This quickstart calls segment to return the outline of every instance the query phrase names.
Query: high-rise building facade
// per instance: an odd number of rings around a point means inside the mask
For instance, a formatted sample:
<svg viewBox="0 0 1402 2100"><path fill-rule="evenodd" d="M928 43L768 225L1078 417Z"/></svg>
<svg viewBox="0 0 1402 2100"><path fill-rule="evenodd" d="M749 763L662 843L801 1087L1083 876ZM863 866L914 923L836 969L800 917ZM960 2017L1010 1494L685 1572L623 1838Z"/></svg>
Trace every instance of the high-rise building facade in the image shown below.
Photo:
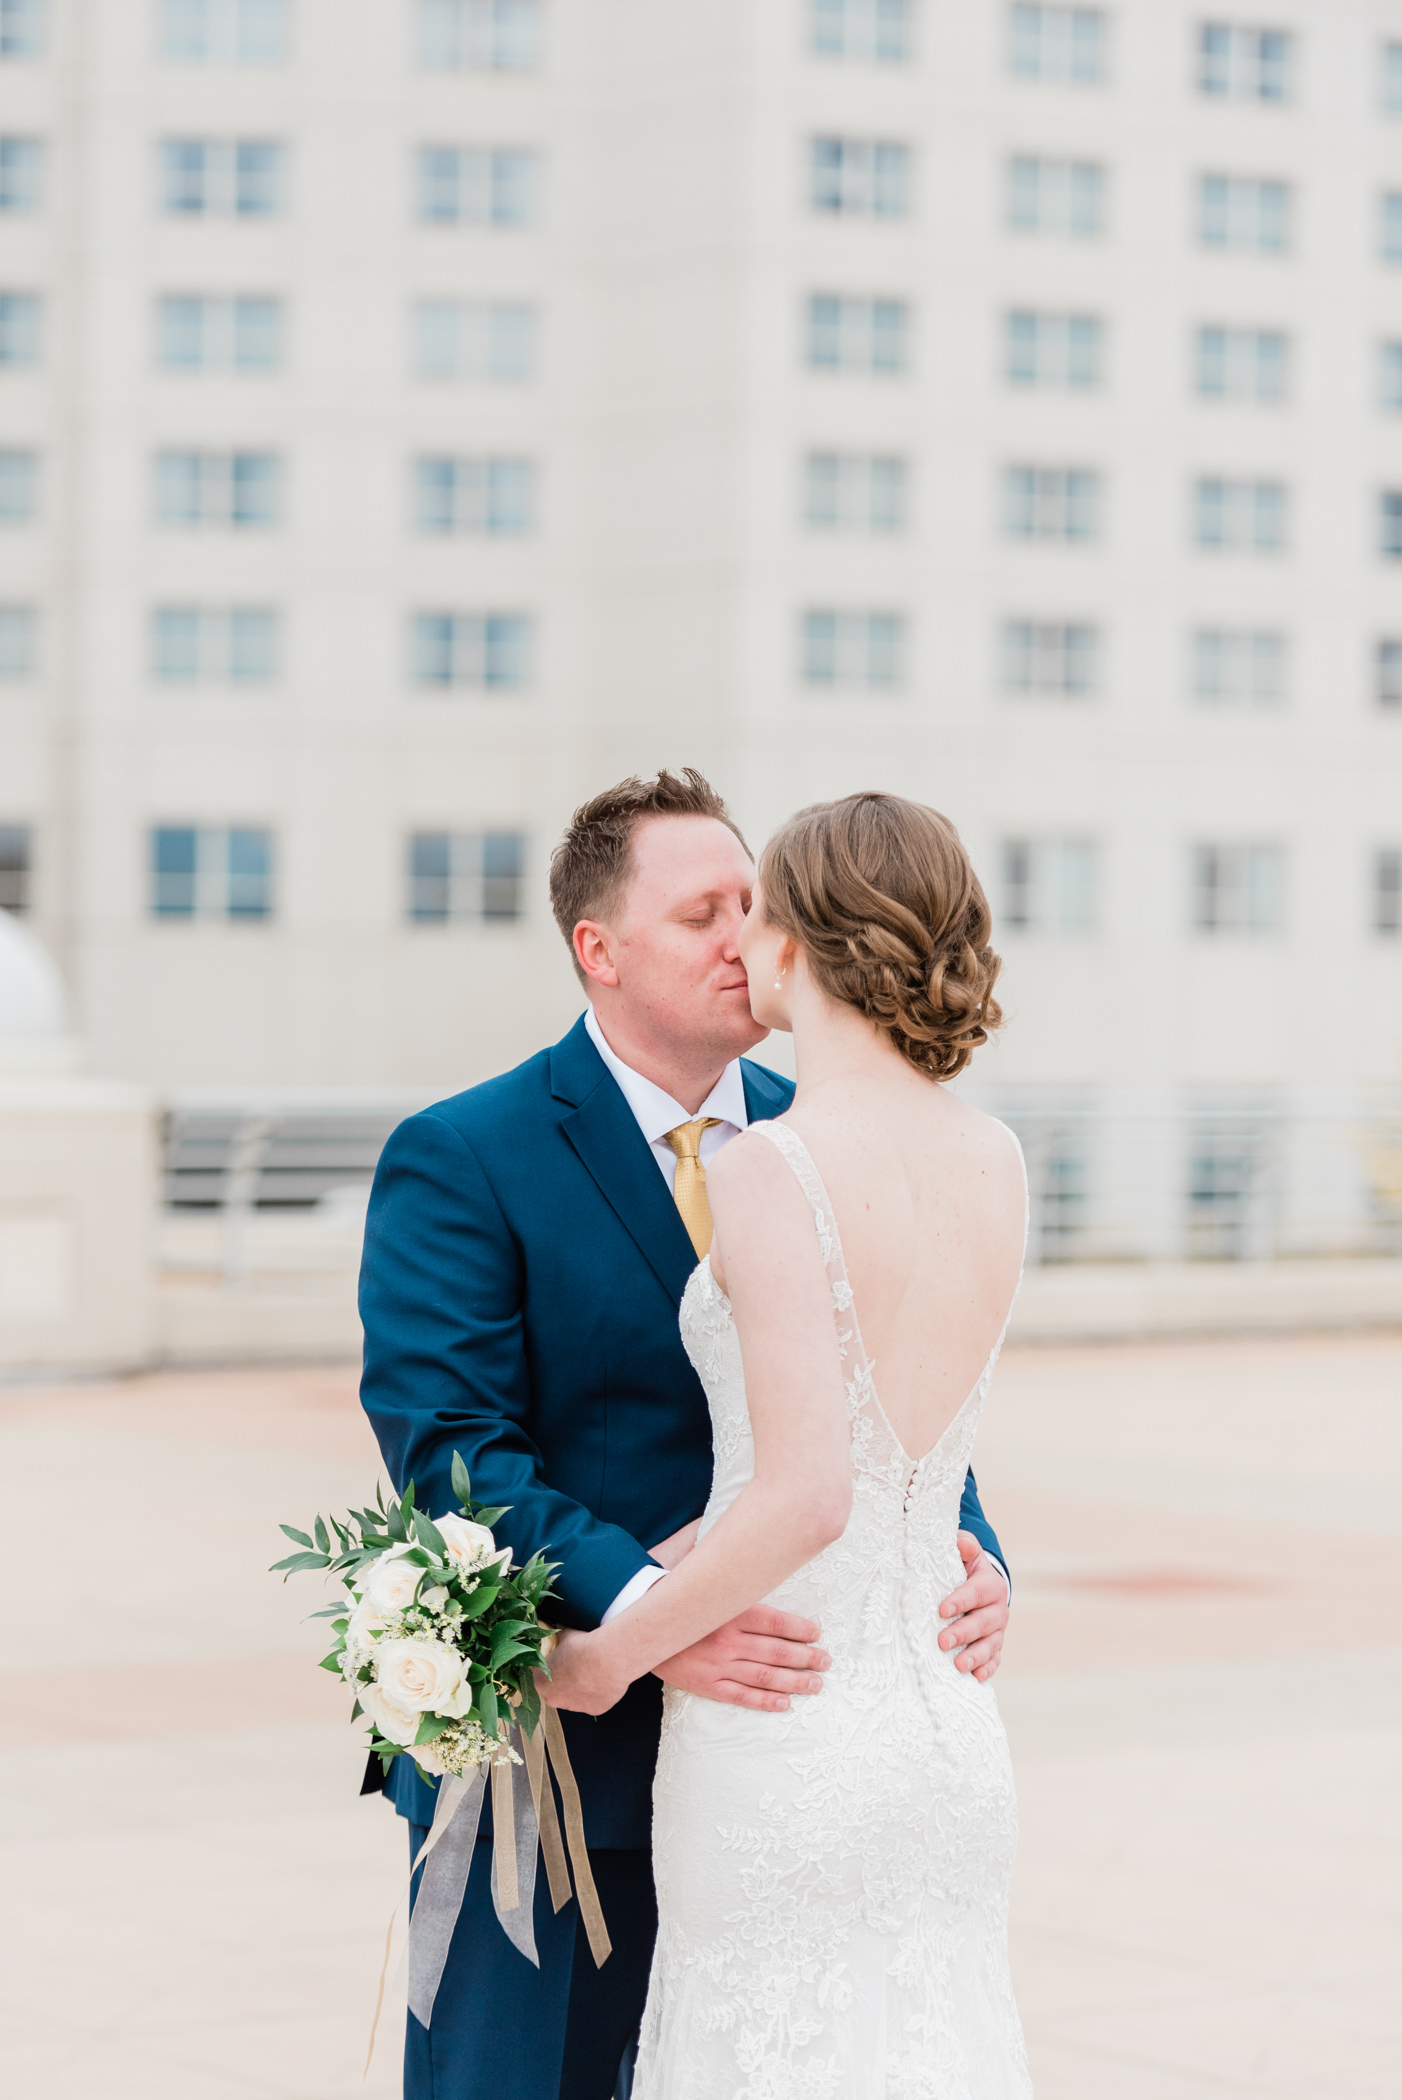
<svg viewBox="0 0 1402 2100"><path fill-rule="evenodd" d="M1088 1180L1155 1175L1211 1237L1239 1197L1262 1101L1374 1101L1402 1081L1402 8L1393 0L1284 0L1263 12L1145 0L1098 6L869 0L0 0L0 904L25 912L62 963L95 1061L167 1085L450 1088L513 1060L566 1025L580 1001L545 899L547 855L574 801L625 771L694 762L714 776L755 838L795 805L870 784L932 800L960 823L993 899L1011 1027L977 1079L1013 1113L1067 1116L1040 1172L1047 1243L1088 1215ZM1141 1140L1098 1164L1074 1130L1135 1114ZM1176 1136L1159 1161L1145 1132L1170 1104ZM1183 1103L1209 1117L1184 1166Z"/></svg>

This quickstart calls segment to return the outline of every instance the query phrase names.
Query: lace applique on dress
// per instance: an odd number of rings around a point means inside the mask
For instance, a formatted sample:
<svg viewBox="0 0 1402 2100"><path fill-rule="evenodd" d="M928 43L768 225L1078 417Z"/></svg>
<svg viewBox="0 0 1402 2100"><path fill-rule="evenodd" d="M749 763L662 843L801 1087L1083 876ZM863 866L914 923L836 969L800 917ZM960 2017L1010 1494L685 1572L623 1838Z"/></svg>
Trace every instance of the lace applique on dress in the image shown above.
<svg viewBox="0 0 1402 2100"><path fill-rule="evenodd" d="M782 1153L808 1198L829 1283L851 1431L854 1504L846 1532L768 1601L818 1619L834 1663L823 1692L781 1715L758 1714L668 1691L655 1791L654 1855L661 1921L634 2091L639 2100L1024 2100L1032 2091L1006 1957L1007 1899L1016 1841L1016 1810L1007 1745L994 1696L938 1649L938 1601L963 1579L956 1538L960 1497L978 1420L1002 1340L940 1442L918 1463L906 1455L882 1411L828 1197L806 1146L785 1123L752 1125ZM682 1299L681 1335L709 1398L715 1437L715 1477L703 1527L715 1521L753 1475L753 1452L739 1347L729 1306L703 1261Z"/></svg>

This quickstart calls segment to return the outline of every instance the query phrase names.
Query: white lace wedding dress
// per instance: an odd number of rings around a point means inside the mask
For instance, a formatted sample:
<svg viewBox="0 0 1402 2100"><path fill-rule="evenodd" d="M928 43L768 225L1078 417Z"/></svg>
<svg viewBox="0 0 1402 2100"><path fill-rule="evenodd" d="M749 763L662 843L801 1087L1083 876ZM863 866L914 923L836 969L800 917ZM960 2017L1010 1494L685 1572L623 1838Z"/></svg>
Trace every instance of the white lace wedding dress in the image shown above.
<svg viewBox="0 0 1402 2100"><path fill-rule="evenodd" d="M846 1532L767 1601L818 1620L833 1663L821 1695L796 1699L786 1714L756 1713L668 1689L655 1789L654 1851L660 1922L634 2086L634 2100L1024 2100L1032 2092L1005 1947L1009 1887L1016 1843L1016 1808L1008 1747L992 1689L959 1670L938 1644L940 1601L964 1579L956 1541L962 1484L1002 1336L972 1391L932 1452L917 1462L908 1458L881 1409L860 1331L834 1217L810 1154L786 1124L754 1125L780 1149L809 1198L828 1275L848 1396L854 1500ZM683 1341L706 1390L713 1421L716 1471L702 1530L714 1523L753 1475L753 1450L738 1341L728 1305L704 1260L691 1277L680 1309Z"/></svg>

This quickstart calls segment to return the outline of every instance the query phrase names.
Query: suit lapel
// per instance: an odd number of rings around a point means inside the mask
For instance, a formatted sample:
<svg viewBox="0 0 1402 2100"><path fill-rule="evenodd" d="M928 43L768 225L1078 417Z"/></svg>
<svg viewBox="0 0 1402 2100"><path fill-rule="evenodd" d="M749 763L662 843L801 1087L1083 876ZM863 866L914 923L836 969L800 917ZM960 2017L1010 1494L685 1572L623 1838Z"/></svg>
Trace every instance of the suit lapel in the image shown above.
<svg viewBox="0 0 1402 2100"><path fill-rule="evenodd" d="M561 1119L562 1132L673 1301L678 1304L697 1260L692 1245L657 1163L622 1094L592 1044L581 1021L551 1052L552 1089L557 1098L574 1105Z"/></svg>

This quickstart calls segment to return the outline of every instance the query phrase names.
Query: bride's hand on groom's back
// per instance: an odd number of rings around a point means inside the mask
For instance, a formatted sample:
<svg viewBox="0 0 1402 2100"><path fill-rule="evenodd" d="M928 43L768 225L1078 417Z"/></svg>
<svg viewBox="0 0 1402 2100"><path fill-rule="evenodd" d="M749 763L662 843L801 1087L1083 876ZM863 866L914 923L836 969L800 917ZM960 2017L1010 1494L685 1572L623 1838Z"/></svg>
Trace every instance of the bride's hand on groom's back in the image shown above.
<svg viewBox="0 0 1402 2100"><path fill-rule="evenodd" d="M821 1630L816 1623L760 1604L737 1616L711 1634L657 1666L655 1674L666 1683L705 1698L762 1711L787 1711L793 1696L807 1696L819 1692L831 1659L817 1644Z"/></svg>

